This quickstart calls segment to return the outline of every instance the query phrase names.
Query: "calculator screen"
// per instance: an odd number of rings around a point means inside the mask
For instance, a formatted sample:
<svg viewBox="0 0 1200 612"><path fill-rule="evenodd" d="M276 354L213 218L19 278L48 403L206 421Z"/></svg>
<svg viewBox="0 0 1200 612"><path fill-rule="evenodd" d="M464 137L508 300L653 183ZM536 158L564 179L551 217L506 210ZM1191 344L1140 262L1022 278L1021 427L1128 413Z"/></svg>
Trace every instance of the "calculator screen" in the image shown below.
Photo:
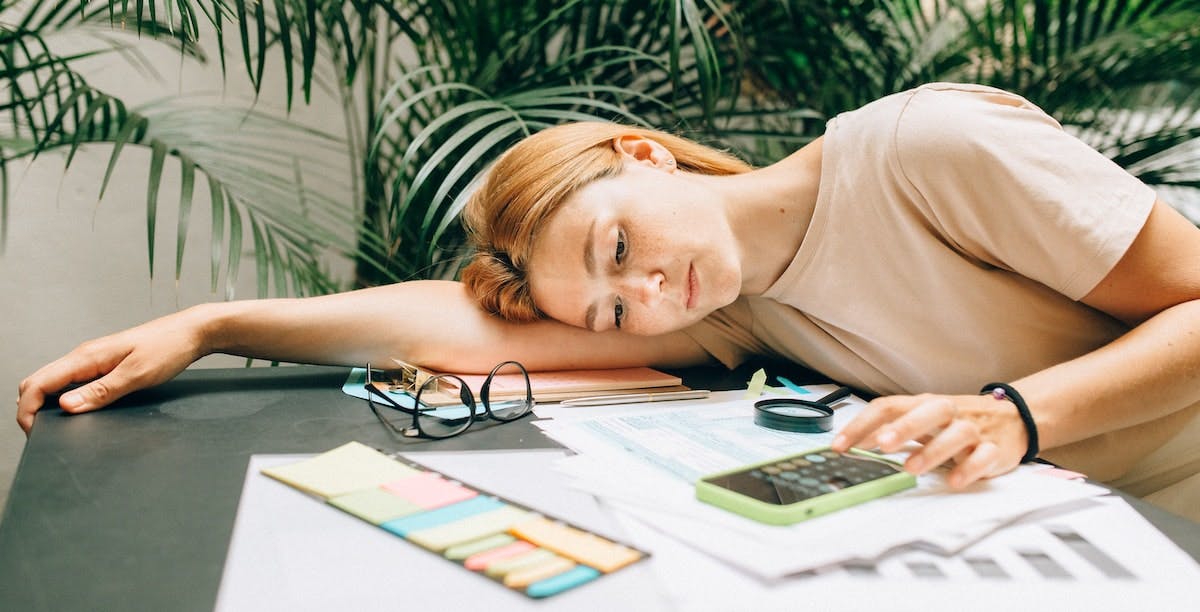
<svg viewBox="0 0 1200 612"><path fill-rule="evenodd" d="M704 478L706 482L770 504L785 505L816 497L897 473L898 468L884 461L851 454L840 454L830 450L788 457L779 461L719 476Z"/></svg>

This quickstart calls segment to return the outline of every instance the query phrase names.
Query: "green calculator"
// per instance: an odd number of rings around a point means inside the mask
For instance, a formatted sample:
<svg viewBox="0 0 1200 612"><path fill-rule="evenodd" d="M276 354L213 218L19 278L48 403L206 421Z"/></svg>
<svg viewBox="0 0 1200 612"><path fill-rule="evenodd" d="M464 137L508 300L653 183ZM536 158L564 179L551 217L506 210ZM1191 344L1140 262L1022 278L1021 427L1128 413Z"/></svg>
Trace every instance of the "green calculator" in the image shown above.
<svg viewBox="0 0 1200 612"><path fill-rule="evenodd" d="M696 482L696 496L700 500L767 524L784 525L799 522L914 487L917 478L903 470L901 465L880 455L854 448L843 454L824 447L797 454L749 465L704 477Z"/></svg>

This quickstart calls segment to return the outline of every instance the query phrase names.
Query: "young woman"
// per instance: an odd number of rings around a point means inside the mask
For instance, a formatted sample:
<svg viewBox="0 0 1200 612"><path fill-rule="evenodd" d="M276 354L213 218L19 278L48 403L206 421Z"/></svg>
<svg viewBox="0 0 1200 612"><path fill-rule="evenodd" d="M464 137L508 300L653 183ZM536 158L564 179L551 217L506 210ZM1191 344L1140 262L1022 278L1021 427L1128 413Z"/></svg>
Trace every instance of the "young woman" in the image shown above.
<svg viewBox="0 0 1200 612"><path fill-rule="evenodd" d="M1034 453L1195 516L1200 482L1200 230L1157 198L1150 189L1063 131L1051 118L1017 95L979 86L938 83L890 96L830 120L825 136L772 166L754 170L731 156L661 132L601 123L572 124L543 131L512 148L490 171L464 215L478 254L463 272L463 283L420 281L308 299L231 302L198 306L80 346L22 382L17 420L27 432L46 396L72 382L92 381L59 399L67 413L94 410L133 390L165 381L211 351L286 361L359 365L398 358L444 369L485 371L500 360L517 359L532 369L691 365L717 360L731 367L754 353L786 357L881 397L839 433L835 445L897 450L913 439L924 444L907 458L906 469L919 474L951 461L950 483L959 487L1009 470ZM991 382L1006 383L1001 392L980 393Z"/></svg>

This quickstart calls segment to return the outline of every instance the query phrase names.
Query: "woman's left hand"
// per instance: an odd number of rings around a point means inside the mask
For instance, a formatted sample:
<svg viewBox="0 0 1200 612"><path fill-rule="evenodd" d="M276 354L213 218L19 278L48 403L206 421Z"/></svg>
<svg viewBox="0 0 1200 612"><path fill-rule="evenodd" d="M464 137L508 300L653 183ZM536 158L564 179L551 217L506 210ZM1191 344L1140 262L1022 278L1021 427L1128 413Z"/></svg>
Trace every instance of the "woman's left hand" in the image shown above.
<svg viewBox="0 0 1200 612"><path fill-rule="evenodd" d="M904 465L905 470L916 475L923 474L951 460L956 464L946 480L952 488L963 488L980 479L1002 474L1016 468L1026 450L1027 436L1016 406L1005 400L998 400L989 395L956 396L923 394L915 396L889 396L875 399L837 434L832 446L835 451L844 452L852 446L880 449L884 453L898 452L911 440L924 444L909 456Z"/></svg>

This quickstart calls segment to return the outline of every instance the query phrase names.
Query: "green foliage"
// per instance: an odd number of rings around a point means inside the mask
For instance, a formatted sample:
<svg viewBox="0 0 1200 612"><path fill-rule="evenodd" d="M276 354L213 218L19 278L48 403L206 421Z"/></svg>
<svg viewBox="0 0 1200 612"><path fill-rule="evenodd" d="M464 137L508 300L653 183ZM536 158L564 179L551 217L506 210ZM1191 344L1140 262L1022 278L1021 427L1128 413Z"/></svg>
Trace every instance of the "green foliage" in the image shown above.
<svg viewBox="0 0 1200 612"><path fill-rule="evenodd" d="M455 274L464 238L456 220L473 182L500 152L525 135L566 120L611 120L670 129L738 152L756 163L772 162L822 132L825 119L891 93L937 79L981 82L1016 91L1038 103L1072 131L1150 184L1200 190L1200 86L1200 9L1193 0L594 0L63 0L36 2L0 1L0 61L4 68L0 99L0 224L7 228L10 162L60 150L69 164L81 146L109 146L112 153L101 196L123 151L136 146L150 150L146 216L151 275L162 175L173 164L181 177L175 240L178 278L196 192L205 191L211 226L211 286L215 292L223 268L230 289L244 247L254 251L261 295L321 293L339 288L320 265L320 253L331 250L355 258L358 285ZM88 84L81 66L109 54L137 63L137 49L129 39L97 36L103 26L176 48L184 61L204 62L215 56L227 78L244 78L260 93L279 69L287 107L311 102L315 88L331 93L343 102L337 135L253 111L205 106L177 98L131 108L117 93L100 91ZM84 51L56 52L51 37L76 30L93 33L97 45ZM313 151L331 153L346 161L332 167Z"/></svg>
<svg viewBox="0 0 1200 612"><path fill-rule="evenodd" d="M718 136L736 99L740 39L729 28L730 15L720 12L715 3L622 1L521 2L482 0L475 2L413 2L389 16L399 32L420 32L410 58L403 53L389 66L388 85L377 105L368 160L381 180L380 191L367 197L368 220L383 231L387 252L380 255L394 279L417 272L435 275L453 274L463 233L455 220L465 203L471 181L504 150L524 136L560 122L599 119L646 125L669 126L702 138Z"/></svg>
<svg viewBox="0 0 1200 612"><path fill-rule="evenodd" d="M757 31L749 57L756 84L792 105L812 107L828 117L888 94L931 81L962 81L984 83L1019 93L1038 104L1072 132L1151 185L1200 188L1200 156L1195 147L1200 130L1200 5L1193 0L880 0L791 0L758 3L754 10L746 10L748 25Z"/></svg>

